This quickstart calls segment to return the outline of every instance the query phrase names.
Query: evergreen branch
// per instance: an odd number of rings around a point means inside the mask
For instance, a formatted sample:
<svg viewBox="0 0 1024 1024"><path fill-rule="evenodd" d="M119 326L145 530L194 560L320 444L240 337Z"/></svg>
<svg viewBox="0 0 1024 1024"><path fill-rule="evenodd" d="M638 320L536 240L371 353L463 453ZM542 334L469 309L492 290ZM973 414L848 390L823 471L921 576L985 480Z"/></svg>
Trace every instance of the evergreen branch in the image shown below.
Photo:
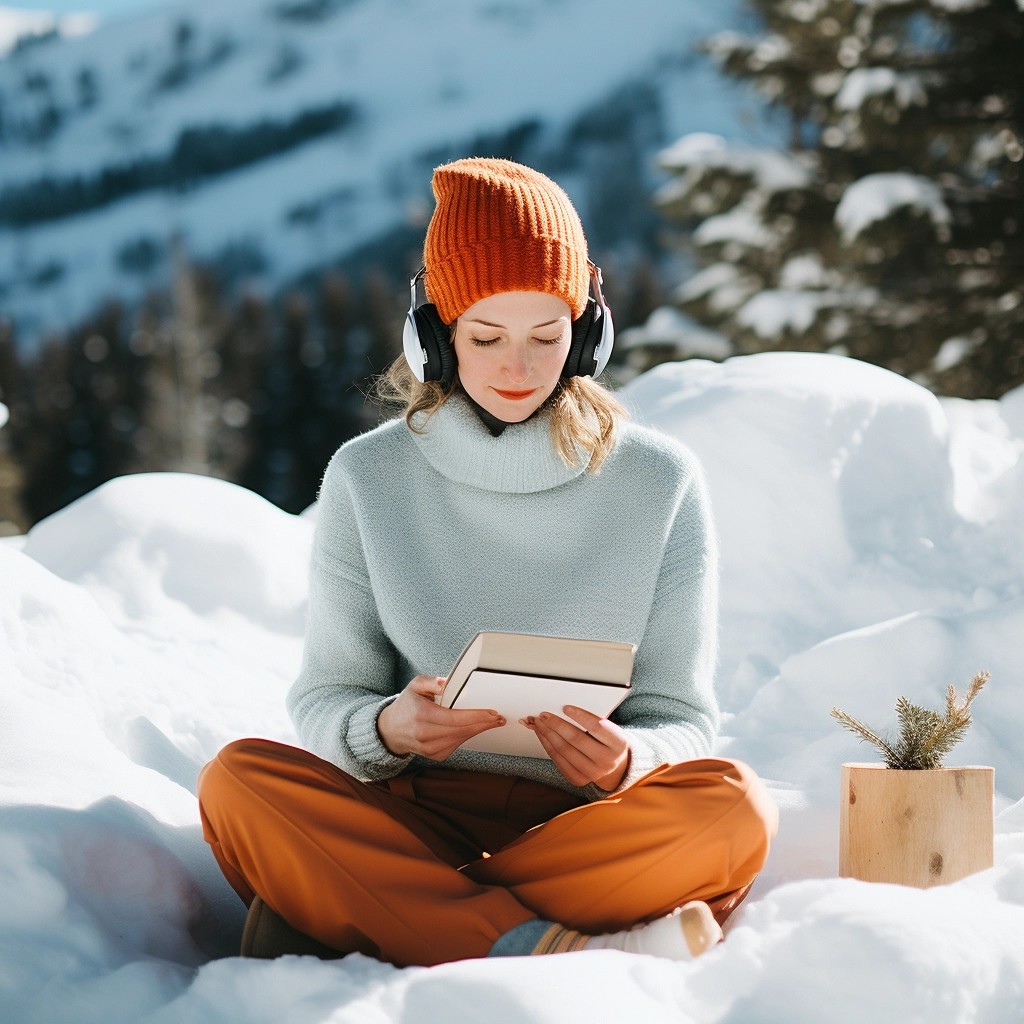
<svg viewBox="0 0 1024 1024"><path fill-rule="evenodd" d="M960 741L972 721L970 713L970 706L989 678L988 671L981 671L974 676L962 701L958 703L957 693L952 683L947 685L944 714L916 705L905 696L897 698L896 712L901 731L896 742L891 743L853 717L835 707L831 708L831 715L843 726L880 749L889 768L907 770L928 770L942 767L944 757Z"/></svg>
<svg viewBox="0 0 1024 1024"><path fill-rule="evenodd" d="M833 707L830 712L831 716L847 729L853 732L863 740L873 744L881 750L888 764L897 757L896 753L887 741L864 724L840 709Z"/></svg>
<svg viewBox="0 0 1024 1024"><path fill-rule="evenodd" d="M897 702L896 709L901 728L899 740L895 747L899 762L898 767L905 770L913 770L934 767L933 738L940 733L944 719L937 713L913 703L905 696L901 696Z"/></svg>

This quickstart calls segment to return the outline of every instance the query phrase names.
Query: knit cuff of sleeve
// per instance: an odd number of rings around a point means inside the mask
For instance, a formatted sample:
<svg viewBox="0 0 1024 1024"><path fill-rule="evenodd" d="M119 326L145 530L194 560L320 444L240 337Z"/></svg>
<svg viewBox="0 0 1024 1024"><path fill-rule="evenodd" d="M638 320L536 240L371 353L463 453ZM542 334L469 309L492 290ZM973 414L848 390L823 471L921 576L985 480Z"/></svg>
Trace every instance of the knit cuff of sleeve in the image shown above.
<svg viewBox="0 0 1024 1024"><path fill-rule="evenodd" d="M640 768L636 766L635 758L631 758L631 763L618 786L611 790L605 790L595 782L588 783L580 789L587 799L592 802L608 797L617 795L637 781L650 771L655 765Z"/></svg>
<svg viewBox="0 0 1024 1024"><path fill-rule="evenodd" d="M353 755L365 766L368 777L375 779L380 778L389 778L403 769L410 763L414 755L410 754L402 756L391 753L384 744L377 729L377 721L382 710L397 698L397 695L391 695L376 703L368 704L360 708L350 717L347 738L348 745Z"/></svg>

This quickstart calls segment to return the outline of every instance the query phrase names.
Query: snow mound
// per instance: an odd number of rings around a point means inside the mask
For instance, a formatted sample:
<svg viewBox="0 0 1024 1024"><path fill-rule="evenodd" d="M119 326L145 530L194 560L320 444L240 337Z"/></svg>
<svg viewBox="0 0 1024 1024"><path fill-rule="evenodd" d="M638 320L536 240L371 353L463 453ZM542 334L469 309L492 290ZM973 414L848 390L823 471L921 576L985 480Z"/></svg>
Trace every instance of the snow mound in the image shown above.
<svg viewBox="0 0 1024 1024"><path fill-rule="evenodd" d="M27 537L0 540L0 951L0 1020L19 1024L436 1021L491 1021L638 1020L657 1022L777 1020L847 1024L879 1020L1015 1021L1024 990L1024 770L1018 753L1024 718L1018 650L1024 627L1024 543L1018 510L1024 502L1024 389L991 403L944 400L887 371L837 356L775 353L660 366L623 391L638 420L676 436L699 454L708 475L722 552L721 750L749 762L768 779L782 811L781 833L753 894L730 923L726 942L691 965L602 951L554 958L469 961L430 969L398 969L355 955L331 964L295 957L267 963L234 959L243 913L202 839L193 791L200 766L231 738L252 734L295 742L282 702L299 663L314 509L292 517L234 484L179 474L148 474L117 479L34 527ZM938 707L947 681L961 687L982 667L993 677L975 705L975 724L951 761L996 766L997 866L958 884L923 892L836 879L838 765L865 758L864 748L827 716L833 704L886 729L898 694Z"/></svg>
<svg viewBox="0 0 1024 1024"><path fill-rule="evenodd" d="M29 535L24 553L63 578L76 583L92 582L129 619L178 610L200 616L219 612L232 613L274 631L302 635L306 583L295 575L294 565L309 558L310 530L258 495L223 481L177 473L129 475L112 481L37 525ZM80 543L83 532L90 538L87 546Z"/></svg>

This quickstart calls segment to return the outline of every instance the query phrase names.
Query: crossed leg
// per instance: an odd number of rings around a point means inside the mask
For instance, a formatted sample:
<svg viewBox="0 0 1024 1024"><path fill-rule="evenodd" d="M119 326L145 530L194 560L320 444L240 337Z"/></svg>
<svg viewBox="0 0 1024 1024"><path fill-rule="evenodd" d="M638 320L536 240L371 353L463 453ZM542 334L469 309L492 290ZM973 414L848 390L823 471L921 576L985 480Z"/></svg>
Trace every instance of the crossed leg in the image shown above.
<svg viewBox="0 0 1024 1024"><path fill-rule="evenodd" d="M306 751L265 740L248 739L229 744L201 773L199 792L204 832L227 879L248 904L256 893L292 926L334 949L362 952L399 965L432 964L485 955L500 935L536 916L591 933L621 929L662 914L691 899L707 900L721 921L740 902L763 863L778 820L774 805L754 773L739 762L713 758L661 766L621 793L591 804L553 787L512 777L439 768L404 774L382 783L363 783Z"/></svg>

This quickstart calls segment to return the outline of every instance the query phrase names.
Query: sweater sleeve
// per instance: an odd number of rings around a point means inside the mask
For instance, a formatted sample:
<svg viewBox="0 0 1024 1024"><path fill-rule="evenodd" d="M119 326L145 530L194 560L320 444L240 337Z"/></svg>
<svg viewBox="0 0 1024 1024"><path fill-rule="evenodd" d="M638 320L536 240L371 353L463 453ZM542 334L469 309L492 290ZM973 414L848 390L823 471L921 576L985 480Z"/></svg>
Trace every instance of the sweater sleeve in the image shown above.
<svg viewBox="0 0 1024 1024"><path fill-rule="evenodd" d="M385 748L375 726L381 710L398 694L395 678L397 655L381 624L367 569L356 515L344 471L336 455L329 465L320 490L318 513L311 558L309 603L301 669L287 696L286 704L299 736L308 749L358 778L369 780L388 778L403 770L412 756L398 757Z"/></svg>
<svg viewBox="0 0 1024 1024"><path fill-rule="evenodd" d="M624 788L659 765L708 756L719 726L719 710L713 687L718 647L718 550L707 489L699 463L693 460L672 519L646 628L638 649L631 694L611 717L629 734L631 753L629 769L618 789ZM593 786L591 797L608 795L605 791Z"/></svg>

